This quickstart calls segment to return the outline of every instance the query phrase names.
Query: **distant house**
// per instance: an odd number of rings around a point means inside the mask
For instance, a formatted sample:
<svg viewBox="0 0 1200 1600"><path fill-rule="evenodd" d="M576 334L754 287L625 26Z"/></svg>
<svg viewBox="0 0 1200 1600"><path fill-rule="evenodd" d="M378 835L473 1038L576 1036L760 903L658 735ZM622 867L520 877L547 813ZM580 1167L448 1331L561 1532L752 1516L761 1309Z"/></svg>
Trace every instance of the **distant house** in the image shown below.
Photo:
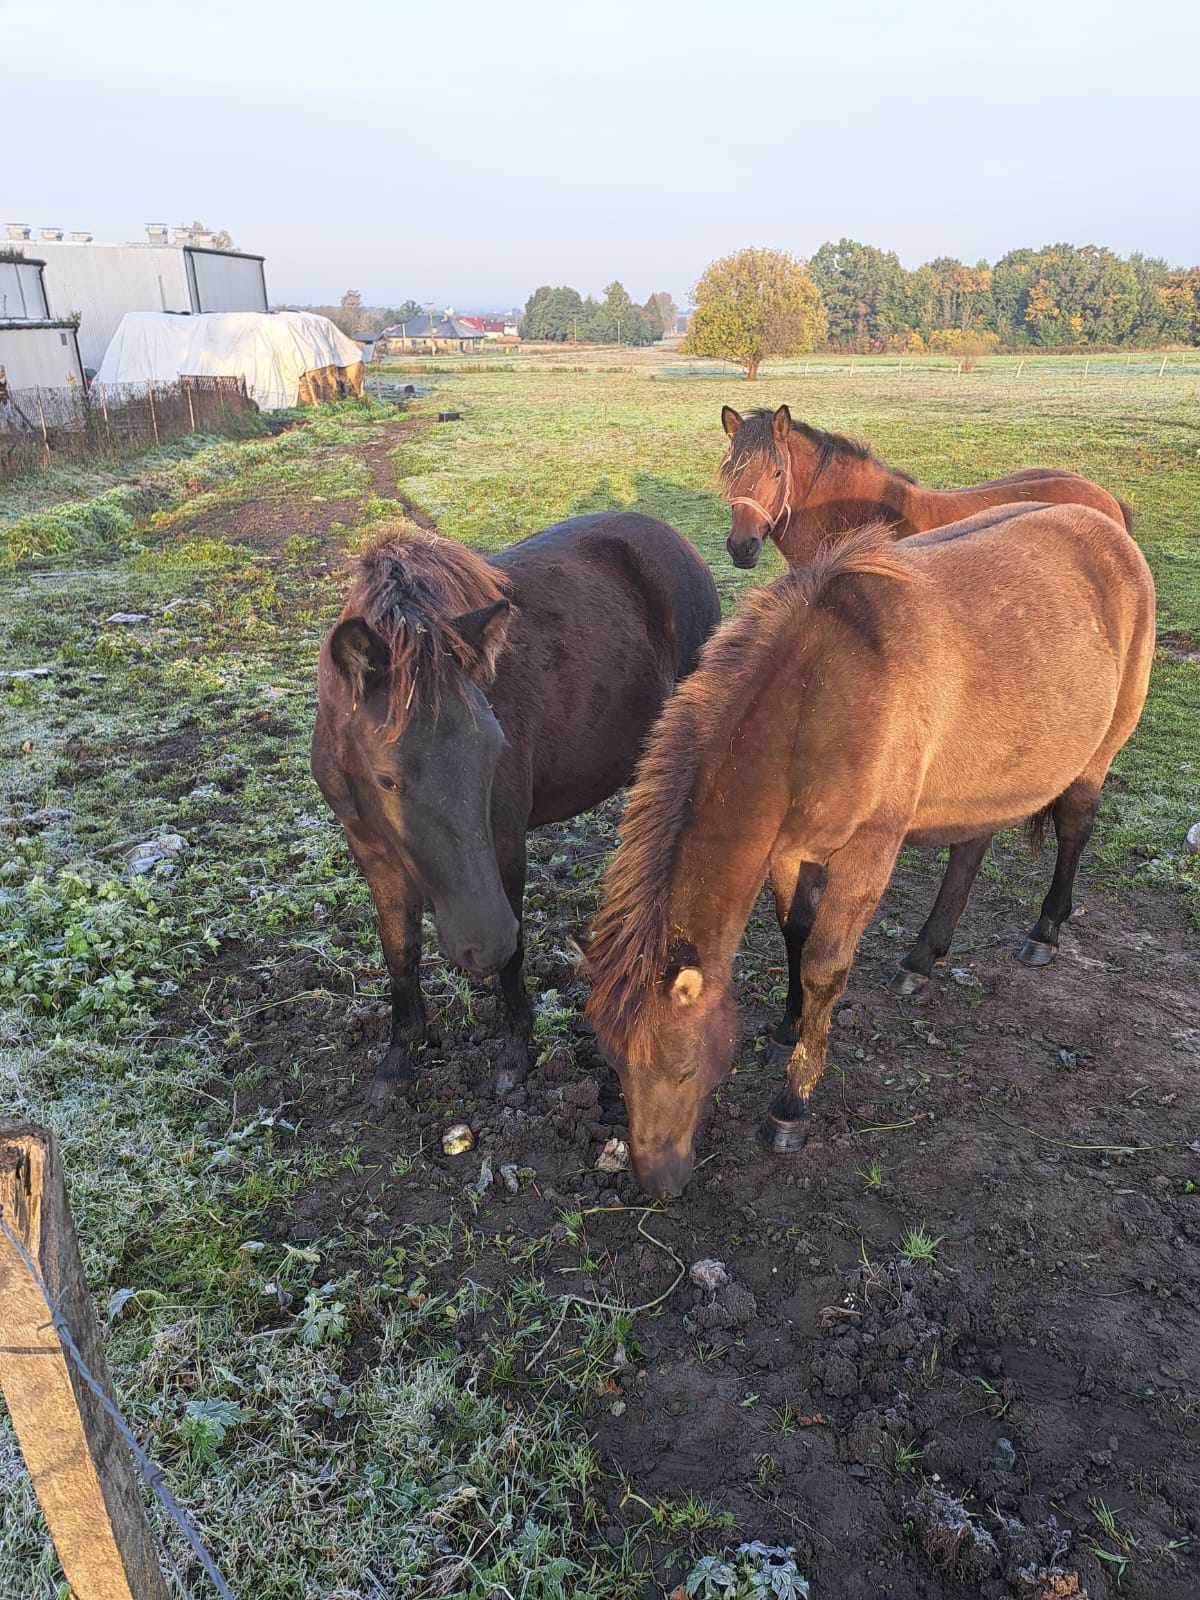
<svg viewBox="0 0 1200 1600"><path fill-rule="evenodd" d="M51 389L85 384L75 321L53 316L44 281L44 262L14 250L0 252L0 390Z"/></svg>
<svg viewBox="0 0 1200 1600"><path fill-rule="evenodd" d="M485 338L483 319L457 316L451 310L440 314L422 312L402 323L395 324L381 331L376 342L375 356L418 352L433 353L457 350L462 353L479 348Z"/></svg>
<svg viewBox="0 0 1200 1600"><path fill-rule="evenodd" d="M79 348L85 368L97 369L125 312L201 313L242 311L267 312L268 306L262 257L218 246L212 234L189 228L170 230L164 225L147 225L145 242L115 244L94 242L91 234L44 227L34 242L31 229L22 224L8 224L6 252L34 254L45 268L45 281L50 300L59 313L79 317Z"/></svg>

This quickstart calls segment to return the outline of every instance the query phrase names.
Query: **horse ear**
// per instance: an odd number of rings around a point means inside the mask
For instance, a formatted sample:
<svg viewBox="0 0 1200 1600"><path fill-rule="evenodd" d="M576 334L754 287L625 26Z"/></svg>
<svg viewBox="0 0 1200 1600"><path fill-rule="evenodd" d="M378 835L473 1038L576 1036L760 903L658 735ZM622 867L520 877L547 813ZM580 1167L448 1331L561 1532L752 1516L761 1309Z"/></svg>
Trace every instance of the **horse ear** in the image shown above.
<svg viewBox="0 0 1200 1600"><path fill-rule="evenodd" d="M339 623L333 631L329 642L330 655L339 672L355 686L356 692L362 692L381 681L388 668L389 659L387 648L382 638L360 617L351 617Z"/></svg>
<svg viewBox="0 0 1200 1600"><path fill-rule="evenodd" d="M486 681L494 678L499 657L504 647L511 618L511 604L505 597L490 605L461 615L451 621L450 626L469 647L479 655Z"/></svg>
<svg viewBox="0 0 1200 1600"><path fill-rule="evenodd" d="M670 993L672 1003L676 1008L685 1009L693 1005L700 999L704 985L703 975L698 967L686 966L679 970L671 984Z"/></svg>
<svg viewBox="0 0 1200 1600"><path fill-rule="evenodd" d="M789 408L785 403L774 412L772 420L772 431L776 440L782 442L790 432L792 427L792 421Z"/></svg>
<svg viewBox="0 0 1200 1600"><path fill-rule="evenodd" d="M721 420L724 430L729 437L733 438L742 425L743 420L740 414L733 408L727 405L723 405L721 413Z"/></svg>

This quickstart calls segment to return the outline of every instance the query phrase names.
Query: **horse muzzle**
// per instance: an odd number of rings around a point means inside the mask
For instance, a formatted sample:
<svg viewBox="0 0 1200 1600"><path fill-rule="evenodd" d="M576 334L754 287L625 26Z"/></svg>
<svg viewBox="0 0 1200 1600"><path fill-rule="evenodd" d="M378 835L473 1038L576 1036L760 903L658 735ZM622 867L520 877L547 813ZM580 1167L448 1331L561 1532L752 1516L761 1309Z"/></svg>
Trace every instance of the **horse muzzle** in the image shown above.
<svg viewBox="0 0 1200 1600"><path fill-rule="evenodd" d="M751 570L757 565L763 546L763 538L755 536L735 539L732 535L727 539L727 551L734 565L743 570Z"/></svg>

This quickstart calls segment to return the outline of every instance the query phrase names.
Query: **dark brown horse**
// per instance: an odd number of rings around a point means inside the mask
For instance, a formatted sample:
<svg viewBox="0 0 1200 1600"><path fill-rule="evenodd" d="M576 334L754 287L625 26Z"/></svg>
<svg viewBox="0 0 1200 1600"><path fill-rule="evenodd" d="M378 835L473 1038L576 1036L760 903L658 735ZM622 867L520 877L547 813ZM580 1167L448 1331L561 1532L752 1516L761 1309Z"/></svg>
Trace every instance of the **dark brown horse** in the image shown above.
<svg viewBox="0 0 1200 1600"><path fill-rule="evenodd" d="M786 404L775 411L758 410L745 419L727 405L721 410L722 423L731 441L721 471L733 518L727 548L735 566L746 569L756 566L765 538L772 537L791 567L810 563L823 543L875 522L887 523L896 539L949 524L990 507L1017 502L1079 504L1099 509L1132 530L1132 510L1099 486L1071 472L1035 467L969 487L944 490L928 488L876 458L864 444L794 421Z"/></svg>
<svg viewBox="0 0 1200 1600"><path fill-rule="evenodd" d="M1035 966L1052 958L1109 764L1138 724L1154 649L1154 587L1140 549L1113 520L1088 508L1007 506L896 544L880 529L863 530L768 587L752 592L706 650L700 670L675 694L649 744L628 806L588 957L593 984L588 1014L624 1085L635 1171L651 1193L679 1193L692 1170L694 1138L705 1101L733 1060L737 1023L731 981L734 955L760 886L770 876L788 951L789 993L780 1035L792 1043L785 1085L765 1130L778 1151L802 1146L810 1099L823 1073L831 1012L844 989L855 951L905 842L951 846L945 881L904 969L924 975L949 943L992 832L1049 810L1058 838L1057 864L1040 916L1018 954Z"/></svg>
<svg viewBox="0 0 1200 1600"><path fill-rule="evenodd" d="M387 538L363 558L357 582L322 650L311 768L340 822L375 901L393 998L390 1046L375 1081L377 1100L411 1078L426 1025L419 980L422 908L431 909L446 957L477 977L498 970L505 1035L497 1070L498 1088L511 1087L527 1070L532 1011L523 980L522 910L528 828L574 816L608 797L627 782L648 732L677 682L693 669L720 613L712 575L691 545L670 526L645 515L622 511L573 518L488 558L433 536Z"/></svg>

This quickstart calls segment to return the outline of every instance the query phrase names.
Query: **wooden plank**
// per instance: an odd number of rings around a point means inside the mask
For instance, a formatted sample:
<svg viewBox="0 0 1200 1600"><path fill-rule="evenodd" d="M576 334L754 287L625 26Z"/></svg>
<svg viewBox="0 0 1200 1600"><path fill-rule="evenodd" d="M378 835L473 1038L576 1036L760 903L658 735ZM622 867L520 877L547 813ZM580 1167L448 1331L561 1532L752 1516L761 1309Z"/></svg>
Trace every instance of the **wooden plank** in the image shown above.
<svg viewBox="0 0 1200 1600"><path fill-rule="evenodd" d="M75 1600L170 1600L151 1538L129 1450L96 1398L79 1377L52 1324L50 1303L6 1237L0 1232L0 1383L39 1502ZM55 1139L51 1132L28 1124L0 1129L0 1213L38 1267L47 1290L65 1318L85 1363L111 1397L111 1387L95 1312L85 1286Z"/></svg>

